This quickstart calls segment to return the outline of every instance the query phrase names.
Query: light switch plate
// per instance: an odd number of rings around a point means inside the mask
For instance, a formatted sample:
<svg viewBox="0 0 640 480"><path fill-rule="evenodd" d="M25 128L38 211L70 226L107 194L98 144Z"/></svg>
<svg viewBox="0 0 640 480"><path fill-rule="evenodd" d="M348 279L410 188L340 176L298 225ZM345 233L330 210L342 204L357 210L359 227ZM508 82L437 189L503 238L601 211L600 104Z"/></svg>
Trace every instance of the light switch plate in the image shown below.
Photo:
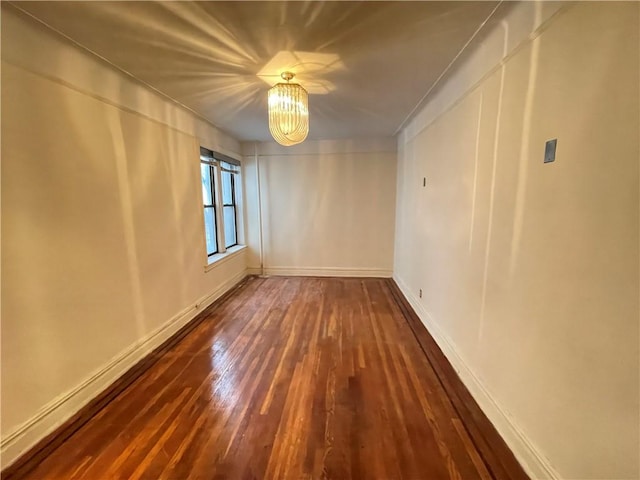
<svg viewBox="0 0 640 480"><path fill-rule="evenodd" d="M545 149L544 163L548 163L553 162L555 161L556 151L557 139L553 139L546 142Z"/></svg>

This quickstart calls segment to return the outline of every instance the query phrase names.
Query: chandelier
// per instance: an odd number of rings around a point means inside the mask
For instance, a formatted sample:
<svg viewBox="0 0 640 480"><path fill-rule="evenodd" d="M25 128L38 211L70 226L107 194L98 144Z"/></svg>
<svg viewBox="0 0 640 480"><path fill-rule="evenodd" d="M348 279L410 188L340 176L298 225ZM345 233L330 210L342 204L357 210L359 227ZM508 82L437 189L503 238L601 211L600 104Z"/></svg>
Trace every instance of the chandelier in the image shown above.
<svg viewBox="0 0 640 480"><path fill-rule="evenodd" d="M274 139L280 144L286 146L294 145L303 142L308 135L309 127L308 95L306 90L298 84L289 82L295 75L290 72L282 72L281 77L288 83L278 83L268 91L269 130Z"/></svg>

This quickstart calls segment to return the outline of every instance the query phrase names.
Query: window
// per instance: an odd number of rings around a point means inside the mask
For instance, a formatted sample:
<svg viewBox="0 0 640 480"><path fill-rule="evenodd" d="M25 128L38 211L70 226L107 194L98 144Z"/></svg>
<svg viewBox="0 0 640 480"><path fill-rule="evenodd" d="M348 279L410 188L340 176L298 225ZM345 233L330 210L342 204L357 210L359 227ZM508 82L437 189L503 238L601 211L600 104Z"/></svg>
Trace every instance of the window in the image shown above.
<svg viewBox="0 0 640 480"><path fill-rule="evenodd" d="M222 200L224 223L225 247L228 248L237 244L237 222L235 192L235 179L236 173L235 166L225 162L221 162L222 192Z"/></svg>
<svg viewBox="0 0 640 480"><path fill-rule="evenodd" d="M210 257L238 244L236 188L237 176L239 172L239 162L225 155L200 147L202 193L204 213L205 239L207 256Z"/></svg>
<svg viewBox="0 0 640 480"><path fill-rule="evenodd" d="M217 231L215 196L215 166L210 163L201 157L201 173L204 214L205 234L207 255L210 256L218 252Z"/></svg>

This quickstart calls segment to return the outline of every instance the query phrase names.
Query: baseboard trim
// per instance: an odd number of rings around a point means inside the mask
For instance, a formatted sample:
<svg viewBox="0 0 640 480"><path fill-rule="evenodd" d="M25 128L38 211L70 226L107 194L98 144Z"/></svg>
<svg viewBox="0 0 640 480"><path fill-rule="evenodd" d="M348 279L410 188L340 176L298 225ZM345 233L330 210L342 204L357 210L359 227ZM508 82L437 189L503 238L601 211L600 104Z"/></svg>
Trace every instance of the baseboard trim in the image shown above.
<svg viewBox="0 0 640 480"><path fill-rule="evenodd" d="M545 457L534 447L532 443L518 426L508 412L500 405L478 377L472 371L457 350L454 344L442 330L418 299L411 291L402 280L395 276L390 281L404 298L416 319L421 323L450 364L471 397L496 433L501 439L527 474L533 479L548 479L555 480L561 478ZM486 437L483 442L481 438L479 443L490 442ZM490 428L486 424L479 430ZM471 413L477 420L477 413ZM509 470L513 465L505 465ZM466 403L462 397L462 402Z"/></svg>
<svg viewBox="0 0 640 480"><path fill-rule="evenodd" d="M353 277L376 278L392 278L392 270L372 268L340 267L285 267L271 266L264 268L264 275L281 276L304 276L327 277ZM253 274L260 275L262 270L258 267L252 267L247 270Z"/></svg>
<svg viewBox="0 0 640 480"><path fill-rule="evenodd" d="M3 438L0 444L0 453L3 463L1 477L4 480L26 473L33 468L43 459L96 414L154 363L165 352L174 345L203 320L211 309L222 303L235 288L241 286L247 274L246 269L230 279L177 314L159 328L119 355L76 387L50 402L35 415Z"/></svg>

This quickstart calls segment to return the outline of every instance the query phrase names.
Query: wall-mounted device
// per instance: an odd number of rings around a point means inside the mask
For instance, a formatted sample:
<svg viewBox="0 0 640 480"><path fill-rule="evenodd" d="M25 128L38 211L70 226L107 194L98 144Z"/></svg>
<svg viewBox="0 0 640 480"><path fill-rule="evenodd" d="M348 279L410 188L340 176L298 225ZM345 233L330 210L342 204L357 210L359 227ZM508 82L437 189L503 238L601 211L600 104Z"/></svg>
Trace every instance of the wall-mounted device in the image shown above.
<svg viewBox="0 0 640 480"><path fill-rule="evenodd" d="M546 142L545 149L544 163L548 163L553 162L555 161L557 141L557 139L553 139Z"/></svg>

